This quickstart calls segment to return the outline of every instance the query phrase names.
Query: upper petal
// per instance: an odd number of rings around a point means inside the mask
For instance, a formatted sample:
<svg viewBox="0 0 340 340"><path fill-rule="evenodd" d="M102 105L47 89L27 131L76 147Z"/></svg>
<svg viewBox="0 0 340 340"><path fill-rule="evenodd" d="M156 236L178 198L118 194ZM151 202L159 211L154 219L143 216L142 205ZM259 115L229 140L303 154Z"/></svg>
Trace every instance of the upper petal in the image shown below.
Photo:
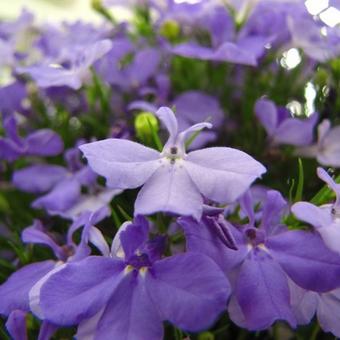
<svg viewBox="0 0 340 340"><path fill-rule="evenodd" d="M257 118L258 118L265 129L269 136L273 135L276 129L278 122L278 118L277 109L274 103L270 100L264 98L257 100L257 101L255 105L255 113Z"/></svg>
<svg viewBox="0 0 340 340"><path fill-rule="evenodd" d="M247 154L241 151L235 149L224 147L213 147L195 151L189 153L183 163L193 181L204 196L212 200L219 202L233 202L246 191L252 182L266 171L265 167Z"/></svg>
<svg viewBox="0 0 340 340"><path fill-rule="evenodd" d="M36 131L29 135L24 139L27 144L27 153L32 155L47 156L52 156L57 155L62 152L64 146L63 142L61 138L58 134L53 131L49 129L42 129Z"/></svg>
<svg viewBox="0 0 340 340"><path fill-rule="evenodd" d="M317 228L322 228L320 227L326 226L332 223L331 215L329 210L318 207L308 202L296 202L291 208L291 210L296 217L301 220L308 223Z"/></svg>
<svg viewBox="0 0 340 340"><path fill-rule="evenodd" d="M135 202L135 215L146 215L154 213L158 211L169 212L186 216L192 216L199 220L202 213L202 208L203 200L197 188L182 165L178 163L181 162L177 160L175 164L163 164L152 176L146 183L140 191Z"/></svg>
<svg viewBox="0 0 340 340"><path fill-rule="evenodd" d="M144 184L147 180L159 166L158 160L161 155L155 150L131 141L120 139L107 139L101 141L85 144L79 147L87 159L91 168L97 173L105 177L108 185L114 188L135 188Z"/></svg>
<svg viewBox="0 0 340 340"><path fill-rule="evenodd" d="M12 181L15 186L21 190L29 192L37 193L41 193L45 192L49 190L58 182L67 175L68 171L63 167L55 165L43 164L39 164L31 166L16 171L14 172Z"/></svg>
<svg viewBox="0 0 340 340"><path fill-rule="evenodd" d="M167 129L169 133L169 138L166 145L170 145L175 144L178 132L178 124L175 115L171 109L167 107L160 107L156 112L157 117L160 119Z"/></svg>

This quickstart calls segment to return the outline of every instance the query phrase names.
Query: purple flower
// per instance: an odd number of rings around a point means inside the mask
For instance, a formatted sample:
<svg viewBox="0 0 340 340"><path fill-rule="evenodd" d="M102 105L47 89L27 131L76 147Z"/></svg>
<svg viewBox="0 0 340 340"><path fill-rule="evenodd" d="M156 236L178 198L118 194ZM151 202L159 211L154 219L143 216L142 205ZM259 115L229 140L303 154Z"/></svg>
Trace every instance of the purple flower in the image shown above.
<svg viewBox="0 0 340 340"><path fill-rule="evenodd" d="M267 194L267 200L262 209L262 218L259 227L255 227L255 217L251 201L243 199L242 208L246 210L249 218L249 224L235 228L231 227L238 250L228 249L214 232L203 223L198 223L188 218L182 218L178 221L183 227L186 237L188 251L197 251L202 252L212 257L229 276L233 287L233 291L228 309L232 320L241 327L245 327L251 330L258 330L267 328L276 320L286 320L292 327L296 326L296 320L291 308L288 278L304 289L320 292L325 292L337 288L340 283L340 256L328 249L317 233L298 230L290 231L279 222L281 211L286 208L286 203L278 192L270 190Z"/></svg>
<svg viewBox="0 0 340 340"><path fill-rule="evenodd" d="M120 38L113 41L113 46L109 53L101 60L96 63L96 70L102 78L112 85L118 86L125 91L137 88L145 84L149 78L156 74L160 63L160 53L154 48L142 46L138 48L131 43L127 38Z"/></svg>
<svg viewBox="0 0 340 340"><path fill-rule="evenodd" d="M65 56L60 56L57 60L44 64L17 69L17 72L22 74L25 73L30 75L39 87L46 88L58 86L66 86L71 88L77 90L85 83L89 82L91 78L90 66L92 66L94 62L104 56L111 49L112 45L110 40L104 39L91 44L85 45L77 45L72 48L70 53Z"/></svg>
<svg viewBox="0 0 340 340"><path fill-rule="evenodd" d="M211 41L211 46L204 46L199 43L192 41L181 43L170 48L172 53L186 57L205 60L222 61L226 61L234 63L255 66L257 65L257 61L265 52L265 45L269 42L267 37L259 35L240 35L236 33L235 27L233 19L224 6L195 4L180 7L183 13L185 19L188 15L190 27L194 26L201 30L205 30L210 33ZM182 16L177 20L183 21ZM193 7L196 7L194 14ZM176 12L174 16L176 20Z"/></svg>
<svg viewBox="0 0 340 340"><path fill-rule="evenodd" d="M314 128L318 119L318 114L316 113L309 117L303 120L291 117L290 111L283 107L276 107L273 101L266 99L260 99L256 101L255 110L255 114L265 129L271 142L274 144L286 144L298 146L308 145L312 143Z"/></svg>
<svg viewBox="0 0 340 340"><path fill-rule="evenodd" d="M318 293L305 290L299 287L290 281L291 301L292 307L299 324L308 324L316 313L319 324L324 331L333 333L336 337L340 337L340 329L338 316L340 312L340 289L336 289L325 293Z"/></svg>
<svg viewBox="0 0 340 340"><path fill-rule="evenodd" d="M101 245L101 235L98 229L91 225L96 223L107 216L107 211L102 210L93 215L89 214L81 216L78 220L74 221L68 232L66 245L62 246L58 245L45 231L40 221L35 221L33 225L25 229L22 234L22 240L26 243L39 244L49 247L53 252L57 260L48 260L27 265L14 272L0 287L0 314L5 315L9 315L12 311L17 310L28 312L32 309L37 313L37 303L39 292L39 287L44 280L53 272L60 269L63 263L67 261L76 261L82 259L90 254L89 242L95 245ZM83 227L81 239L77 246L72 239L74 232ZM108 250L100 248L107 256Z"/></svg>
<svg viewBox="0 0 340 340"><path fill-rule="evenodd" d="M51 156L58 155L63 149L63 142L58 134L49 129L41 129L29 134L25 137L20 137L17 132L17 125L15 117L11 115L4 120L4 126L7 136L8 137L0 138L0 158L11 162L23 156Z"/></svg>
<svg viewBox="0 0 340 340"><path fill-rule="evenodd" d="M335 183L333 179L328 174L324 169L318 167L317 172L318 176L333 190L336 195L336 201L332 204L326 204L319 207L309 202L298 202L293 205L291 209L297 218L310 224L315 227L315 229L321 236L328 247L334 251L340 253L340 184Z"/></svg>
<svg viewBox="0 0 340 340"><path fill-rule="evenodd" d="M69 264L51 276L43 285L40 292L40 307L47 320L63 325L79 324L78 337L90 336L96 339L162 339L163 332L162 321L168 320L181 328L191 331L196 331L210 326L219 314L224 310L229 291L228 283L225 277L212 260L201 254L183 254L161 259L165 239L158 237L148 240L149 227L147 221L139 217L133 222L127 222L120 229L112 245L111 255L107 257L101 256L91 256L80 262Z"/></svg>
<svg viewBox="0 0 340 340"><path fill-rule="evenodd" d="M84 166L80 160L80 151L76 148L65 151L65 157L69 168L47 164L37 164L18 170L14 172L12 181L15 186L23 191L35 193L47 193L38 198L32 203L32 207L46 209L50 215L59 215L65 218L75 220L84 213L97 211L104 207L107 207L114 196L122 191L115 189L107 189L97 184L97 176L88 166ZM86 194L81 192L82 187L88 188Z"/></svg>
<svg viewBox="0 0 340 340"><path fill-rule="evenodd" d="M135 215L145 215L160 211L170 212L181 215L188 215L200 219L202 212L203 196L211 200L219 202L231 202L237 199L255 179L265 172L264 167L247 154L235 149L223 147L209 148L188 153L185 152L185 141L190 134L206 127L211 127L211 123L198 123L179 133L177 120L173 112L169 108L163 107L158 110L157 114L168 130L170 135L161 153L160 152L128 140L108 139L80 146L92 169L106 178L108 186L122 189L143 187L138 194L135 204Z"/></svg>
<svg viewBox="0 0 340 340"><path fill-rule="evenodd" d="M340 126L336 126L331 129L331 124L329 120L323 120L318 127L318 139L317 143L310 146L305 147L297 149L296 152L299 155L306 157L315 157L320 164L325 166L329 166L340 167Z"/></svg>

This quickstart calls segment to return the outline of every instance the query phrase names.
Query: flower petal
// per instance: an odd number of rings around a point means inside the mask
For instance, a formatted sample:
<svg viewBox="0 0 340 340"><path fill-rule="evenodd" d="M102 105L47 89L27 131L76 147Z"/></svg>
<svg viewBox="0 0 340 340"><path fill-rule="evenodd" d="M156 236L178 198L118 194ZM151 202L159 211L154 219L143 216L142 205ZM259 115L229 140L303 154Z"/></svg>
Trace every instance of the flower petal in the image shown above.
<svg viewBox="0 0 340 340"><path fill-rule="evenodd" d="M263 174L266 170L264 166L245 153L235 149L224 147L213 147L195 151L189 153L183 163L193 181L197 186L200 192L206 197L212 200L225 203L234 201L246 191L250 185L255 179Z"/></svg>
<svg viewBox="0 0 340 340"><path fill-rule="evenodd" d="M62 152L64 146L63 142L61 138L58 134L53 131L49 129L42 129L34 132L25 138L25 142L27 143L27 153L31 155L46 156L52 156L57 155Z"/></svg>
<svg viewBox="0 0 340 340"><path fill-rule="evenodd" d="M62 270L58 271L50 277L42 286L40 292L40 306L45 319L53 323L61 325L68 325L77 324L83 320L93 316L106 304L115 288L119 283L123 276L124 263L111 258L95 256L90 256L81 261L67 264Z"/></svg>
<svg viewBox="0 0 340 340"><path fill-rule="evenodd" d="M140 191L135 202L135 215L148 215L159 211L168 212L180 215L188 216L192 216L198 219L201 217L202 211L203 199L185 169L179 163L172 164L163 164L152 176L146 183Z"/></svg>
<svg viewBox="0 0 340 340"><path fill-rule="evenodd" d="M286 276L280 267L268 254L261 250L256 253L252 252L248 258L242 263L235 287L235 294L242 311L244 315L247 327L251 330L259 330L267 328L276 320L284 320L294 327L296 323L293 313L290 307L289 293L289 289Z"/></svg>
<svg viewBox="0 0 340 340"><path fill-rule="evenodd" d="M179 327L191 331L198 331L209 327L226 307L227 299L230 293L230 286L225 276L215 263L210 259L202 254L196 253L187 253L174 256L155 262L153 266L152 274L145 277L148 291L153 301L160 313L163 320L167 320Z"/></svg>
<svg viewBox="0 0 340 340"><path fill-rule="evenodd" d="M328 225L332 223L332 219L331 217L330 210L321 208L314 205L308 202L296 202L291 208L291 210L296 217L301 220L308 223L317 228L317 229Z"/></svg>
<svg viewBox="0 0 340 340"><path fill-rule="evenodd" d="M255 114L265 129L268 135L271 136L273 135L277 127L278 123L278 116L277 109L274 103L270 100L264 98L257 100L257 101L255 105Z"/></svg>
<svg viewBox="0 0 340 340"><path fill-rule="evenodd" d="M54 261L42 261L44 262L33 263L26 266L18 270L11 275L0 287L0 314L9 315L10 312L16 309L19 309L23 311L29 311L29 292L32 286L54 267L55 263Z"/></svg>
<svg viewBox="0 0 340 340"><path fill-rule="evenodd" d="M169 138L166 144L169 145L173 145L175 144L178 133L178 125L177 120L174 113L170 108L166 107L160 107L155 113L159 119L160 119L167 129L169 133Z"/></svg>
<svg viewBox="0 0 340 340"><path fill-rule="evenodd" d="M265 244L269 249L272 255L280 264L291 279L298 285L305 289L320 292L325 292L337 288L340 284L340 255L328 249L320 236L316 233L299 230L289 231L268 238Z"/></svg>
<svg viewBox="0 0 340 340"><path fill-rule="evenodd" d="M135 340L144 339L161 340L163 337L163 326L158 312L151 300L150 295L146 287L146 283L141 276L136 277L132 274L125 276L113 294L102 315L98 324L95 334L95 339L107 340L118 339Z"/></svg>
<svg viewBox="0 0 340 340"><path fill-rule="evenodd" d="M101 141L85 144L79 147L87 159L91 168L97 173L105 177L107 181L107 185L111 187L124 189L131 188L136 188L144 184L160 165L158 161L160 155L157 151L137 143L126 140L118 139L107 139Z"/></svg>
<svg viewBox="0 0 340 340"><path fill-rule="evenodd" d="M10 335L12 340L27 340L26 318L26 312L24 312L20 310L16 310L12 312L11 312L6 323L6 327Z"/></svg>
<svg viewBox="0 0 340 340"><path fill-rule="evenodd" d="M41 193L45 192L49 190L57 183L63 178L67 176L68 171L64 168L60 166L45 164L38 164L36 165L30 166L16 171L14 172L12 181L15 186L21 190L28 192L37 193Z"/></svg>

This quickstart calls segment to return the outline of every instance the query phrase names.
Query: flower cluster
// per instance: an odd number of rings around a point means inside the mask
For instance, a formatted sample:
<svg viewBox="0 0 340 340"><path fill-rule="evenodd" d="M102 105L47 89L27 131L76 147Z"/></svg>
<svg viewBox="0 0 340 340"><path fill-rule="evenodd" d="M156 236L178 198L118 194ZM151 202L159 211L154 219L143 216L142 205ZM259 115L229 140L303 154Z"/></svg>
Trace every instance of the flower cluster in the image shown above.
<svg viewBox="0 0 340 340"><path fill-rule="evenodd" d="M284 332L299 338L315 338L324 331L340 337L340 179L335 173L340 166L340 28L327 26L318 15L311 16L304 2L287 0L231 1L214 0L190 2L170 0L93 1L93 9L104 17L101 26L82 22L38 25L27 9L15 21L0 21L0 337L18 340L33 339L121 339L134 340L239 338L261 334L279 339ZM126 6L131 13L129 21L118 21L114 6ZM329 1L334 11L338 3Z"/></svg>

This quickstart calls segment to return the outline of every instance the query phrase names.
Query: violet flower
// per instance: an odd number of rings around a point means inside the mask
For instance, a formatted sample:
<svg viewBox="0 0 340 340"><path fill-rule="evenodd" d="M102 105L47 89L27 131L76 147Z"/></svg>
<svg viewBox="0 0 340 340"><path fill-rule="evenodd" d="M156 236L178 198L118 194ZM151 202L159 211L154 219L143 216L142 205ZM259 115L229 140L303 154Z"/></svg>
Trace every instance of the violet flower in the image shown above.
<svg viewBox="0 0 340 340"><path fill-rule="evenodd" d="M100 77L112 85L120 87L122 90L127 91L138 88L146 83L148 79L155 75L160 63L160 53L154 48L141 46L138 48L131 43L131 41L126 38L119 38L114 40L112 48L106 56L96 63L95 68Z"/></svg>
<svg viewBox="0 0 340 340"><path fill-rule="evenodd" d="M211 46L204 46L198 43L192 41L181 43L172 47L170 51L176 55L180 55L185 57L216 61L227 61L232 63L256 66L258 59L265 53L265 46L268 42L268 38L260 35L242 35L237 34L235 29L233 19L224 6L217 5L206 8L203 5L199 12L202 16L197 20L199 28L205 29L210 33L211 39ZM188 10L188 15L192 17L190 6L182 8Z"/></svg>
<svg viewBox="0 0 340 340"><path fill-rule="evenodd" d="M165 240L161 236L148 241L149 226L145 218L139 217L133 222L127 222L120 229L113 242L110 256L91 256L79 262L66 265L63 269L53 274L43 285L40 292L40 307L46 319L58 324L65 325L80 324L77 334L79 338L87 336L96 339L162 339L163 333L162 321L168 320L178 327L191 331L196 331L209 327L219 314L224 310L229 291L227 280L212 260L202 254L183 254L161 259Z"/></svg>
<svg viewBox="0 0 340 340"><path fill-rule="evenodd" d="M231 250L226 247L212 230L202 223L198 223L188 218L180 218L179 222L183 227L186 237L188 251L203 252L215 260L230 278L233 290L228 309L231 318L237 325L252 330L259 330L267 328L276 320L286 320L292 327L296 327L296 320L291 308L288 278L304 289L320 292L326 292L338 287L340 283L340 256L327 248L320 236L316 233L299 230L289 231L284 225L280 224L281 211L286 208L286 203L278 192L270 190L267 194L267 200L262 209L262 220L259 227L255 227L255 214L250 200L244 200L242 206L247 212L249 219L249 224L238 228L230 228L234 236L238 250Z"/></svg>
<svg viewBox="0 0 340 340"><path fill-rule="evenodd" d="M90 254L90 249L87 244L89 241L95 245L98 243L98 230L91 225L97 222L107 215L107 211L102 210L92 215L89 214L81 216L78 220L74 221L68 232L66 245L62 246L58 245L45 231L40 221L36 220L33 225L25 229L22 233L22 239L24 243L39 244L49 247L54 254L57 260L48 260L27 265L14 272L0 287L0 314L4 315L8 315L15 310L19 310L29 312L32 307L35 293L31 293L33 288L40 280L67 261L74 261L82 259ZM77 246L72 238L74 233L83 226L81 241Z"/></svg>
<svg viewBox="0 0 340 340"><path fill-rule="evenodd" d="M335 202L330 204L325 204L319 207L309 202L296 202L291 208L292 211L297 218L312 225L321 236L328 247L334 251L340 253L340 185L333 180L324 169L318 167L317 171L318 177L326 183L334 192L336 196Z"/></svg>
<svg viewBox="0 0 340 340"><path fill-rule="evenodd" d="M94 63L97 60L104 56L111 49L112 45L110 40L105 39L83 46L74 46L71 53L64 58L60 57L55 61L44 64L21 68L17 68L17 72L21 74L26 74L30 75L39 87L46 88L58 86L66 86L76 90L80 89L83 83L88 83L91 79L91 73L90 68Z"/></svg>
<svg viewBox="0 0 340 340"><path fill-rule="evenodd" d="M4 120L4 128L8 137L0 137L0 158L11 162L23 156L54 156L59 154L63 149L63 141L55 132L49 129L41 129L31 133L25 137L19 136L17 130L17 123L15 118L12 114Z"/></svg>
<svg viewBox="0 0 340 340"><path fill-rule="evenodd" d="M121 190L105 188L97 184L97 176L89 167L84 165L80 160L80 151L76 148L65 151L65 157L67 162L68 168L55 165L45 164L37 164L18 170L14 172L12 181L15 186L23 191L35 193L46 193L32 202L32 207L45 209L51 215L57 215L74 220L86 212L95 212L104 207L108 206L113 197L121 192ZM86 194L81 192L82 186L88 189Z"/></svg>
<svg viewBox="0 0 340 340"><path fill-rule="evenodd" d="M145 215L160 211L170 212L181 215L188 215L200 220L202 212L203 196L211 200L223 203L235 201L249 186L254 180L265 172L265 168L246 153L232 148L220 147L209 148L185 153L185 141L191 133L198 131L206 127L211 127L211 123L198 123L179 133L177 120L173 112L168 108L162 107L156 113L168 130L170 135L161 153L160 152L131 141L118 139L108 139L79 146L93 170L106 178L108 187L124 189L142 187L135 202L135 215Z"/></svg>
<svg viewBox="0 0 340 340"><path fill-rule="evenodd" d="M310 146L303 147L296 150L296 154L305 157L310 157L315 158L322 165L327 166L340 167L340 126L336 126L331 129L331 124L329 120L323 120L318 127L318 139L317 143Z"/></svg>
<svg viewBox="0 0 340 340"><path fill-rule="evenodd" d="M318 119L318 114L316 113L305 119L293 118L288 110L283 107L276 107L274 103L270 100L263 98L258 100L255 105L255 114L263 126L267 133L270 140L273 144L286 144L298 146L302 146L312 144L314 129Z"/></svg>
<svg viewBox="0 0 340 340"><path fill-rule="evenodd" d="M319 324L323 331L333 333L336 337L340 336L339 314L340 312L340 288L323 293L319 293L305 290L299 287L290 281L291 301L292 307L299 324L305 325L310 323L314 315L316 314Z"/></svg>

